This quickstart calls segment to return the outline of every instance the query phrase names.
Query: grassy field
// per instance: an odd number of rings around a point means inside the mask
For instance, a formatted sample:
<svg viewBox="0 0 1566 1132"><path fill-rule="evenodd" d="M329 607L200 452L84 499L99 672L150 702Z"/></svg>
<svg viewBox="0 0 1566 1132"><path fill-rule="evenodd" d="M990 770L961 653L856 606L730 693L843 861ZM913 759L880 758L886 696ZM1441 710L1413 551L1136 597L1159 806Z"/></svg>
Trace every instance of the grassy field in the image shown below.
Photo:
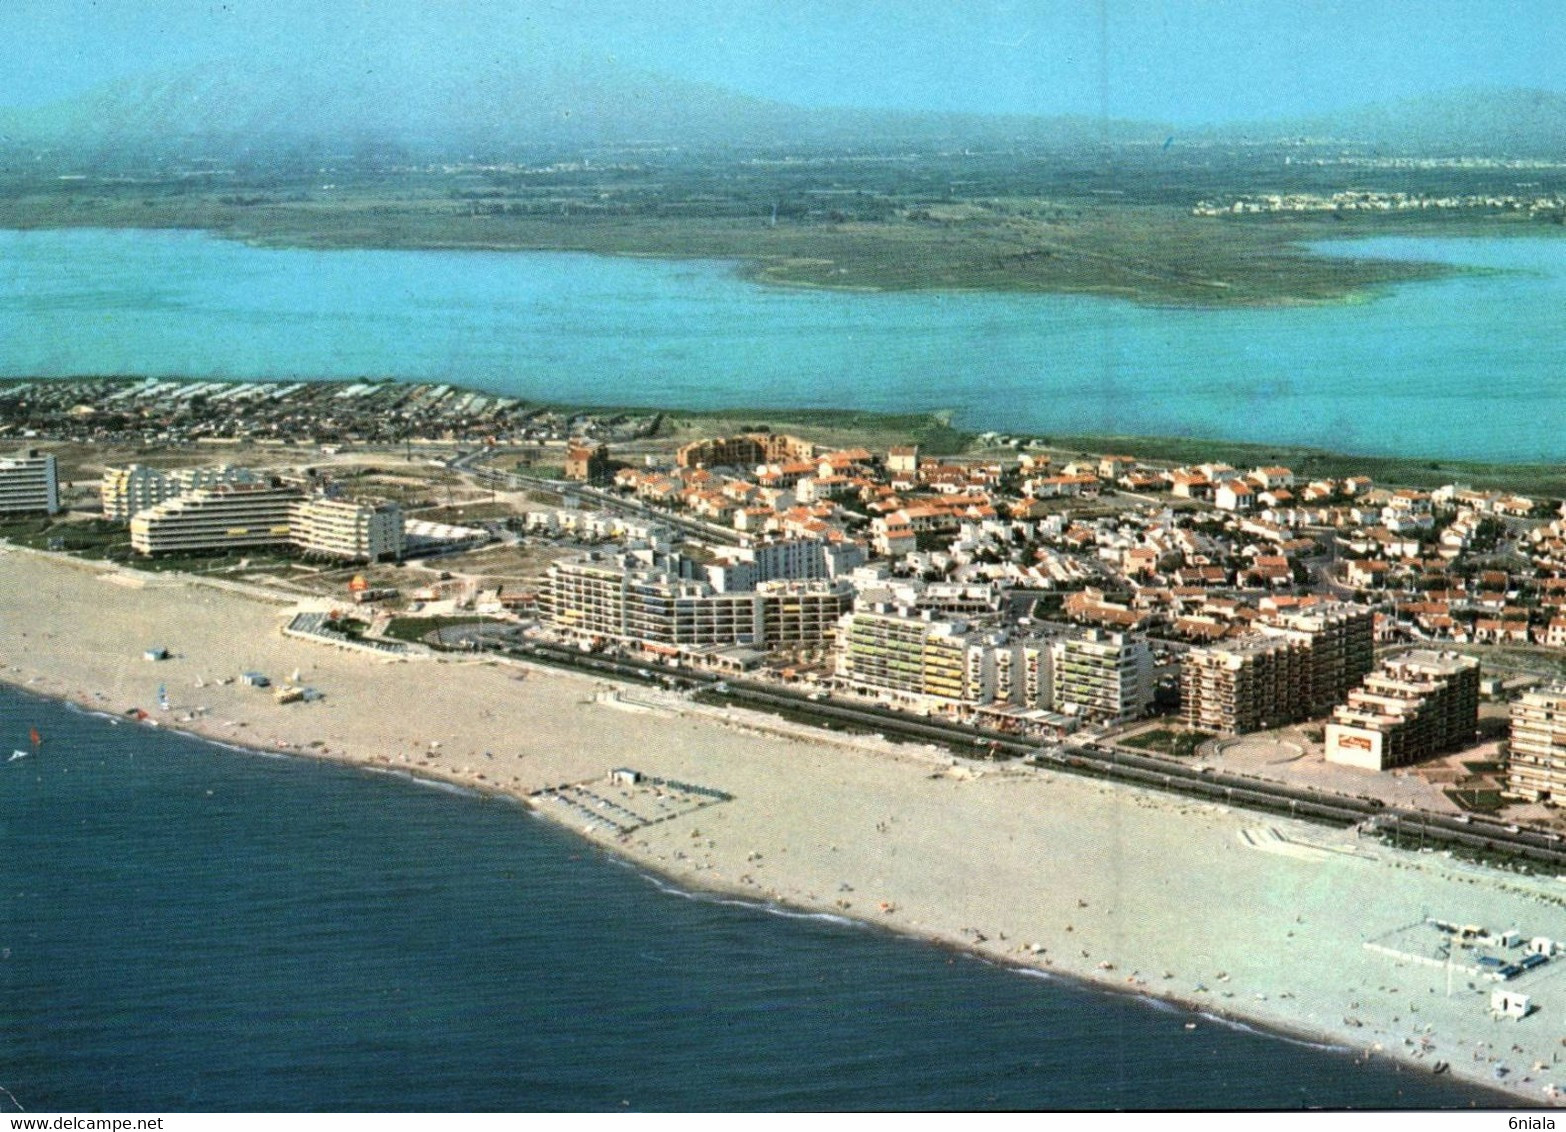
<svg viewBox="0 0 1566 1132"><path fill-rule="evenodd" d="M1181 758L1193 757L1202 744L1214 736L1208 733L1197 731L1179 731L1167 729L1157 729L1119 740L1120 745Z"/></svg>
<svg viewBox="0 0 1566 1132"><path fill-rule="evenodd" d="M488 625L496 623L491 619L469 615L442 617L397 617L390 620L384 632L385 637L412 643L422 643L426 637L440 629L476 625Z"/></svg>

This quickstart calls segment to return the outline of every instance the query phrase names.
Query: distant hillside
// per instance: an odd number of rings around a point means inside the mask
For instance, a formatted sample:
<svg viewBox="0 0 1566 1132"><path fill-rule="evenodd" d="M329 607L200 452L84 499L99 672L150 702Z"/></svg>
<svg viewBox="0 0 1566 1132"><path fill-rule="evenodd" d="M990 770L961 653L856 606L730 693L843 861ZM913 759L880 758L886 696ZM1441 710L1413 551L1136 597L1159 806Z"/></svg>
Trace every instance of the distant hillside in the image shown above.
<svg viewBox="0 0 1566 1132"><path fill-rule="evenodd" d="M1161 124L1086 117L911 113L866 109L808 109L740 94L723 88L639 71L602 59L567 61L485 53L482 58L364 56L356 59L338 56L282 67L229 59L107 84L67 101L34 110L0 110L0 146L67 149L89 155L122 152L222 156L366 154L383 158L494 157L524 149L648 144L677 146L876 145L1071 148L1105 143L1160 142L1175 130ZM1212 138L1330 138L1398 150L1530 155L1566 153L1566 95L1540 91L1461 90L1300 119L1220 125L1198 132Z"/></svg>
<svg viewBox="0 0 1566 1132"><path fill-rule="evenodd" d="M1162 138L1164 126L1070 118L905 113L858 109L810 110L606 63L490 62L471 66L331 60L310 67L264 68L234 63L212 63L108 84L70 100L32 111L0 110L0 134L17 143L105 151L155 150L220 154L284 147L331 152L402 151L424 155L490 154L519 147L655 143L678 145L852 144L866 140L1006 144L1071 145Z"/></svg>

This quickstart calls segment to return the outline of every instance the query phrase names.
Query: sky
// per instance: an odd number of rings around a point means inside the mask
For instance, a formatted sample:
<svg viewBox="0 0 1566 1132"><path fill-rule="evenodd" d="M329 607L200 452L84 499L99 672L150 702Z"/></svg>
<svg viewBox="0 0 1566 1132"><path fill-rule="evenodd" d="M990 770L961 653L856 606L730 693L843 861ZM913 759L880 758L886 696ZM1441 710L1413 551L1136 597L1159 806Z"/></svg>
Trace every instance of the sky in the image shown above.
<svg viewBox="0 0 1566 1132"><path fill-rule="evenodd" d="M1504 86L1566 91L1566 0L561 0L0 0L0 105L32 106L70 97L106 80L216 59L291 61L314 52L394 57L401 53L435 53L458 61L472 57L602 59L799 105L1040 114L1083 114L1197 124L1297 116L1459 87Z"/></svg>

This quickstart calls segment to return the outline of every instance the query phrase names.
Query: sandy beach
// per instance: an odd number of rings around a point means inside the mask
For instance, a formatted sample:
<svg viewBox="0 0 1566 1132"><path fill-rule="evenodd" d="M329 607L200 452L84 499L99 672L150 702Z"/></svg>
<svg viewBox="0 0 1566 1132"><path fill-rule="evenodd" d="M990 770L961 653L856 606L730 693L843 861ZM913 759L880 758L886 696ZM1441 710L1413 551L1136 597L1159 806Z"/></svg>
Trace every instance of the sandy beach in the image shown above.
<svg viewBox="0 0 1566 1132"><path fill-rule="evenodd" d="M1428 917L1566 939L1566 881L1496 873L1429 853L1398 851L1331 829L1058 774L962 763L929 749L838 737L633 688L616 697L603 682L528 664L437 659L395 661L282 636L291 605L174 576L123 574L97 565L0 547L4 632L0 634L0 680L116 715L142 708L157 723L228 742L404 771L521 795L568 783L586 784L588 809L648 816L669 798L650 787L608 784L606 773L619 766L729 795L623 832L568 806L539 802L539 812L680 882L856 917L1009 962L1189 1005L1198 1030L1219 1013L1378 1058L1393 1058L1509 1091L1520 1104L1551 1104L1550 1085L1566 1082L1566 960L1550 963L1510 984L1538 1007L1522 1021L1491 1016L1489 979L1365 947ZM287 705L235 678L252 669L283 683L296 671L323 699ZM155 645L174 654L157 663L142 656ZM157 707L159 685L167 687L169 711Z"/></svg>

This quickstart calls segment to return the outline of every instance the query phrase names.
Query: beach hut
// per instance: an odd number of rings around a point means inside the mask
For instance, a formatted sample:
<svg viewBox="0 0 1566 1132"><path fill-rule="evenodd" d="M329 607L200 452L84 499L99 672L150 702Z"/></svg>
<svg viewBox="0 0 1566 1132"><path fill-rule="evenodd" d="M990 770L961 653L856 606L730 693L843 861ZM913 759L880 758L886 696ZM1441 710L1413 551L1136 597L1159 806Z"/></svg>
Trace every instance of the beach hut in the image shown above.
<svg viewBox="0 0 1566 1132"><path fill-rule="evenodd" d="M1529 996L1499 989L1492 992L1491 999L1491 1011L1498 1016L1519 1019L1526 1017L1533 1009Z"/></svg>
<svg viewBox="0 0 1566 1132"><path fill-rule="evenodd" d="M637 785L641 780L641 773L631 768L616 768L609 773L610 782L615 785L630 786Z"/></svg>

